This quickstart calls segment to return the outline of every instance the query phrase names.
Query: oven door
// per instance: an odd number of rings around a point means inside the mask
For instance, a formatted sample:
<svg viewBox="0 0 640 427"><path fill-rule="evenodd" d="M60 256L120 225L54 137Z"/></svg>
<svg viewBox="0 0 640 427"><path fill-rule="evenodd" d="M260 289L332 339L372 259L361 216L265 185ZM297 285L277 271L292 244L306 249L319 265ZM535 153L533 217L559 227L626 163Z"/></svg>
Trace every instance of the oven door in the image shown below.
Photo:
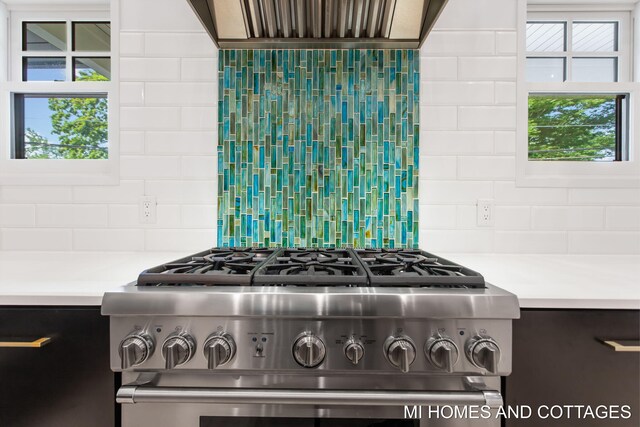
<svg viewBox="0 0 640 427"><path fill-rule="evenodd" d="M499 389L490 389L482 382L468 381L465 388L451 389L447 387L437 390L403 390L326 388L330 383L315 389L303 388L282 388L282 382L280 386L256 387L213 387L189 386L136 381L120 388L117 394L117 402L122 404L122 427L129 427L273 427L375 427L407 427L430 426L436 427L471 426L496 427L500 425L500 419L495 417L497 408L503 404ZM491 417L456 416L455 407L462 408L483 408L491 410Z"/></svg>

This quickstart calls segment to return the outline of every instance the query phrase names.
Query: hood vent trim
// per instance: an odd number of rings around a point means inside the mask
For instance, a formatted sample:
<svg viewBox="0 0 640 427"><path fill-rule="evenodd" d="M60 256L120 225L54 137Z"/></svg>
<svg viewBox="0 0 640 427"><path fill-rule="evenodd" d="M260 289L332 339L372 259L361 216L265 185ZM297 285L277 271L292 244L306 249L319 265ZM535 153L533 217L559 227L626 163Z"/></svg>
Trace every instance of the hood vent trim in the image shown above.
<svg viewBox="0 0 640 427"><path fill-rule="evenodd" d="M445 5L447 0L188 0L203 25L219 48L239 48L243 49L260 48L292 49L317 48L353 48L414 49L420 47L435 23Z"/></svg>

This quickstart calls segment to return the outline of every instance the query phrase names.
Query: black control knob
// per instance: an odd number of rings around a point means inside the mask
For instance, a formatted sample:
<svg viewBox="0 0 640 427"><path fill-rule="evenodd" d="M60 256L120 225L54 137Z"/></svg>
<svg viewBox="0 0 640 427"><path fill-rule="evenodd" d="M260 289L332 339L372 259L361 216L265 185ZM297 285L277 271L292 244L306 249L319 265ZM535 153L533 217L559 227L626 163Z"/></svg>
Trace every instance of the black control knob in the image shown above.
<svg viewBox="0 0 640 427"><path fill-rule="evenodd" d="M205 342L204 347L204 354L208 361L208 369L214 369L229 362L234 357L236 350L236 345L230 334L223 333L212 334Z"/></svg>
<svg viewBox="0 0 640 427"><path fill-rule="evenodd" d="M165 369L172 369L189 361L193 355L195 350L195 343L192 337L186 334L176 334L167 338L163 344L162 349L162 354L165 360Z"/></svg>
<svg viewBox="0 0 640 427"><path fill-rule="evenodd" d="M140 333L134 333L127 336L121 343L119 349L119 353L121 360L121 369L127 369L140 364L147 360L153 352L154 346L153 339L148 334Z"/></svg>
<svg viewBox="0 0 640 427"><path fill-rule="evenodd" d="M494 374L498 373L498 366L501 355L500 349L496 342L490 337L476 336L468 340L466 347L467 358L476 366L486 370L490 373Z"/></svg>

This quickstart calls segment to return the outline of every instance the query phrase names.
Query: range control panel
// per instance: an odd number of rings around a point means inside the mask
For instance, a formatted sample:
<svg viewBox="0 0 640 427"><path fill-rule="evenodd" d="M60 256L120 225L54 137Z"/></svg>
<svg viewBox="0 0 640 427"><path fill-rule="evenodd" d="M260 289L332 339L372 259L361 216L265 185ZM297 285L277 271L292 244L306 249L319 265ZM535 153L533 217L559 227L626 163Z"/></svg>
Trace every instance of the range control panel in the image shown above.
<svg viewBox="0 0 640 427"><path fill-rule="evenodd" d="M362 319L325 319L321 321L301 319L254 319L162 317L111 317L111 365L114 370L138 371L185 370L224 370L297 371L312 370L344 372L371 371L407 373L412 372L440 374L507 375L511 372L511 321L486 319L442 320Z"/></svg>

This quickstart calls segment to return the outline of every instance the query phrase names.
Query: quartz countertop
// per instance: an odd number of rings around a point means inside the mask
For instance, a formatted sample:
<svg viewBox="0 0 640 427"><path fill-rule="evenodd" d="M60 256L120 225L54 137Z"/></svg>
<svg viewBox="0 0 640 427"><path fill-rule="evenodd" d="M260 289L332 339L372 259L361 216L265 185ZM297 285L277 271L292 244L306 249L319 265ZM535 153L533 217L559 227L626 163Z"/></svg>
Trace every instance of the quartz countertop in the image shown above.
<svg viewBox="0 0 640 427"><path fill-rule="evenodd" d="M521 255L443 253L439 255L480 272L487 281L517 295L522 308L617 309L640 309L640 255ZM77 305L100 306L104 292L117 288L135 280L141 270L186 256L188 252L20 252L0 251L0 305L49 305L66 306Z"/></svg>

